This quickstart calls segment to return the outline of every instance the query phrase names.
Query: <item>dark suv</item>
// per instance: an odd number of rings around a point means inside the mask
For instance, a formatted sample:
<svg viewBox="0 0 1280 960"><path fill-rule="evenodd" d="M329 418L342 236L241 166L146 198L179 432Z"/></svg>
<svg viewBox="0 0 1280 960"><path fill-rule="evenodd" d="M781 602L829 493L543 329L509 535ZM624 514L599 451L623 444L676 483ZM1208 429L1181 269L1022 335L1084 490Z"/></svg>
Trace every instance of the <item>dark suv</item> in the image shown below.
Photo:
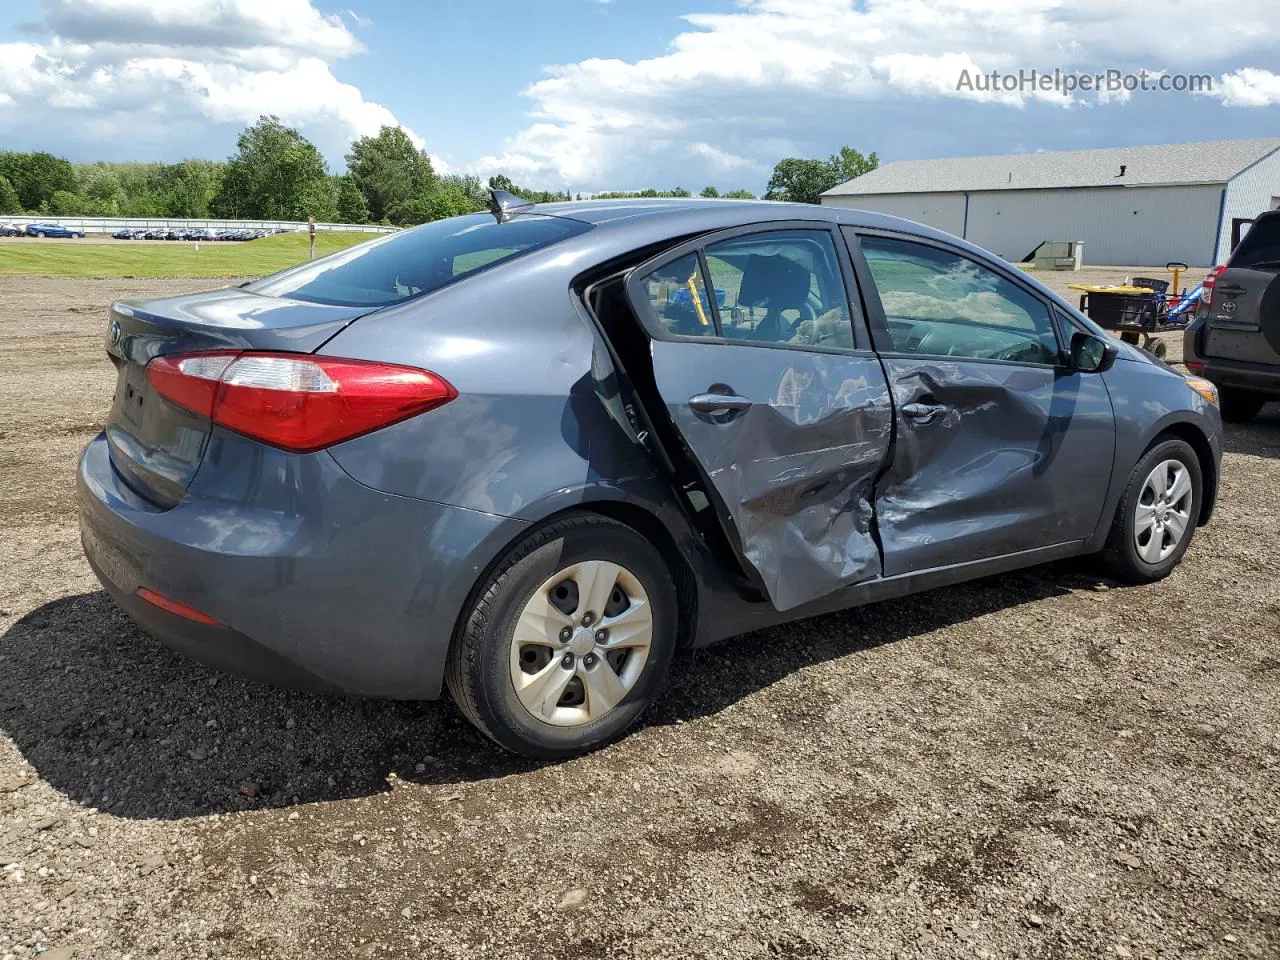
<svg viewBox="0 0 1280 960"><path fill-rule="evenodd" d="M1184 336L1184 361L1189 370L1213 382L1219 389L1223 419L1240 423L1252 419L1268 400L1280 400L1280 209L1259 215L1225 264L1212 269L1205 280L1201 306Z"/></svg>

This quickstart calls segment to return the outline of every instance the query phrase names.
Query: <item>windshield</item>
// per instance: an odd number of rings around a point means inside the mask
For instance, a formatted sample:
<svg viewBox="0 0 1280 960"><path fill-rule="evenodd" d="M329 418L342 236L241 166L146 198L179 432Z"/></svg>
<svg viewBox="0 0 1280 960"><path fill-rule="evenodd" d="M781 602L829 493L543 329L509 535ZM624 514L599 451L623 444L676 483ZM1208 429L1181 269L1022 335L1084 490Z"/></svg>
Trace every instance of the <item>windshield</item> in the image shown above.
<svg viewBox="0 0 1280 960"><path fill-rule="evenodd" d="M283 271L248 285L246 289L262 295L336 305L378 307L390 306L431 292L476 271L591 230L590 224L568 219L536 215L521 215L501 224L488 214L475 214L436 221L351 248L325 258Z"/></svg>

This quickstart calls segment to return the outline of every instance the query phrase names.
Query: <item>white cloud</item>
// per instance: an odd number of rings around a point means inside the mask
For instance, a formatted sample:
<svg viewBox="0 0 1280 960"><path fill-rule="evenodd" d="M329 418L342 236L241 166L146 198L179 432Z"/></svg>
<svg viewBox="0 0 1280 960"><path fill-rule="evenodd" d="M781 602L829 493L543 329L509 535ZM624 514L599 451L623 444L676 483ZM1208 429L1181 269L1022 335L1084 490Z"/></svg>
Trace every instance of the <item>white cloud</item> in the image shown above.
<svg viewBox="0 0 1280 960"><path fill-rule="evenodd" d="M1243 68L1219 77L1210 95L1219 97L1226 106L1253 107L1265 107L1280 104L1280 75L1269 70L1254 68Z"/></svg>
<svg viewBox="0 0 1280 960"><path fill-rule="evenodd" d="M0 44L0 138L15 141L20 133L39 128L43 140L84 142L127 135L145 149L164 149L169 139L192 139L192 133L218 123L236 129L272 113L309 136L334 161L342 156L351 139L399 122L388 107L364 98L359 88L336 78L332 64L366 50L338 15L324 14L304 0L44 0L41 20L22 29L47 36L37 41ZM423 139L409 130L411 138L421 147Z"/></svg>
<svg viewBox="0 0 1280 960"><path fill-rule="evenodd" d="M1268 58L1280 38L1280 0L1260 0L1247 18L1223 18L1220 0L1182 0L1177 19L1204 29L1165 29L1167 6L1156 0L1021 0L740 0L732 13L691 13L664 55L635 61L594 58L545 68L546 75L522 91L532 104L531 124L506 141L503 151L466 165L480 173L506 172L514 178L549 186L647 182L656 174L681 183L682 158L700 158L697 170L747 174L773 164L780 141L831 139L831 127L849 123L856 106L922 100L982 101L1015 109L1034 103L1070 108L1133 103L1125 91L1065 94L1055 90L956 89L962 69L972 74L1026 70L1091 72L1156 63L1166 72L1229 59ZM1241 69L1223 79L1224 103L1269 103L1279 100L1275 73ZM874 149L875 135L841 127L837 140Z"/></svg>

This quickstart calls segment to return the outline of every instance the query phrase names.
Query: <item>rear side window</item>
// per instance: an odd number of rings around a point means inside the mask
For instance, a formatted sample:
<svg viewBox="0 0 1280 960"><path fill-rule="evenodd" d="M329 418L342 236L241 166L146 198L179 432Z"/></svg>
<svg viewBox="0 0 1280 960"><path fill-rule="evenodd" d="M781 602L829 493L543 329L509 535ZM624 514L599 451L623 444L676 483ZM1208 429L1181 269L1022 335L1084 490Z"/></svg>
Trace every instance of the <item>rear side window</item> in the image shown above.
<svg viewBox="0 0 1280 960"><path fill-rule="evenodd" d="M326 304L378 308L393 305L433 291L474 272L591 230L591 224L562 218L522 214L502 224L486 213L434 221L282 272L248 285L247 290L263 295Z"/></svg>
<svg viewBox="0 0 1280 960"><path fill-rule="evenodd" d="M650 308L659 324L670 333L683 336L716 336L715 318L708 296L697 254L692 253L655 269L641 279ZM717 289L717 296L722 297L724 292Z"/></svg>
<svg viewBox="0 0 1280 960"><path fill-rule="evenodd" d="M806 346L852 348L854 344L848 303L831 235L825 231L787 230L741 236L711 245L706 250L707 264L717 301L723 336L729 339Z"/></svg>
<svg viewBox="0 0 1280 960"><path fill-rule="evenodd" d="M1229 259L1229 267L1250 268L1273 269L1280 268L1280 214L1259 216L1252 224Z"/></svg>

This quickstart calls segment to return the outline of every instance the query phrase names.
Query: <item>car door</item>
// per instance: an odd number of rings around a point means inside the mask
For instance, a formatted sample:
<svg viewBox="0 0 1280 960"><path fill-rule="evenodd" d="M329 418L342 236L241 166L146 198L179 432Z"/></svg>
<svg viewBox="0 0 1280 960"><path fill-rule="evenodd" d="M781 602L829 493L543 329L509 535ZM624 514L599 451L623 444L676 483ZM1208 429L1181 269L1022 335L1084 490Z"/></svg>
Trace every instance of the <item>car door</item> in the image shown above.
<svg viewBox="0 0 1280 960"><path fill-rule="evenodd" d="M1115 449L1115 427L1110 399L1101 377L1068 368L1053 307L1043 295L1014 275L1017 271L945 243L889 232L846 229L866 308L895 404L895 442L892 463L877 485L875 508L887 577L1083 540L1095 531L1106 497Z"/></svg>
<svg viewBox="0 0 1280 960"><path fill-rule="evenodd" d="M731 542L779 610L789 609L882 573L881 556L873 534L873 482L887 460L892 431L891 401L881 367L848 294L853 280L836 234L826 225L800 221L733 230L676 249L633 270L627 280L628 298L649 335L656 388L688 457L694 462Z"/></svg>

